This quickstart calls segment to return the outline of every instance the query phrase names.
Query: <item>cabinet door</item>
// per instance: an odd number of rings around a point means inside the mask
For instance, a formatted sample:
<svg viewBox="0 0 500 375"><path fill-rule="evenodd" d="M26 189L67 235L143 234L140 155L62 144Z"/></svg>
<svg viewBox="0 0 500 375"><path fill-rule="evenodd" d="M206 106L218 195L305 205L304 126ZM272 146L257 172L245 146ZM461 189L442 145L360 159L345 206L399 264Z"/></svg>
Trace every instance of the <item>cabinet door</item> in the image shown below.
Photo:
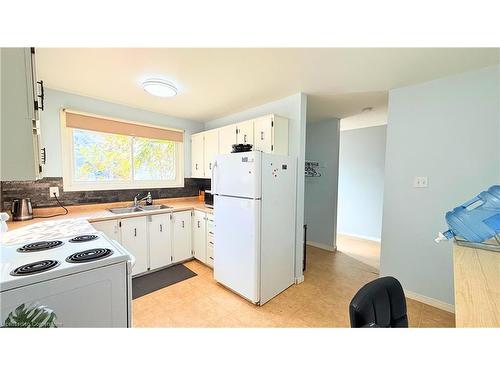
<svg viewBox="0 0 500 375"><path fill-rule="evenodd" d="M154 215L150 216L149 229L149 254L150 264L149 268L152 270L166 266L172 263L172 229L171 214L162 214L160 215Z"/></svg>
<svg viewBox="0 0 500 375"><path fill-rule="evenodd" d="M121 219L121 243L136 259L136 261L132 271L132 276L148 271L148 249L146 217L138 217L134 218Z"/></svg>
<svg viewBox="0 0 500 375"><path fill-rule="evenodd" d="M173 246L172 250L173 254L173 262L180 262L192 258L192 236L191 211L182 211L173 213Z"/></svg>
<svg viewBox="0 0 500 375"><path fill-rule="evenodd" d="M255 134L254 145L254 150L269 153L273 153L272 132L272 117L262 117L254 120L254 130Z"/></svg>
<svg viewBox="0 0 500 375"><path fill-rule="evenodd" d="M195 210L193 218L193 253L194 257L204 263L207 261L206 256L206 214L203 212Z"/></svg>
<svg viewBox="0 0 500 375"><path fill-rule="evenodd" d="M204 164L203 160L204 154L204 138L203 134L197 134L191 136L191 159L192 164L191 171L191 176L197 178L204 178Z"/></svg>
<svg viewBox="0 0 500 375"><path fill-rule="evenodd" d="M240 144L254 144L254 125L253 120L249 120L251 121L247 121L237 124L237 143Z"/></svg>
<svg viewBox="0 0 500 375"><path fill-rule="evenodd" d="M110 221L106 221L92 222L91 225L98 231L99 231L103 232L106 236L112 240L117 240L115 241L121 242L120 234L120 230L118 220L108 220Z"/></svg>
<svg viewBox="0 0 500 375"><path fill-rule="evenodd" d="M236 134L236 124L227 126L219 128L219 154L227 154L231 153L232 149L232 145L237 143Z"/></svg>
<svg viewBox="0 0 500 375"><path fill-rule="evenodd" d="M204 133L204 161L205 165L204 168L204 172L205 178L212 178L212 173L215 157L219 152L219 135L217 130L214 131L209 131Z"/></svg>

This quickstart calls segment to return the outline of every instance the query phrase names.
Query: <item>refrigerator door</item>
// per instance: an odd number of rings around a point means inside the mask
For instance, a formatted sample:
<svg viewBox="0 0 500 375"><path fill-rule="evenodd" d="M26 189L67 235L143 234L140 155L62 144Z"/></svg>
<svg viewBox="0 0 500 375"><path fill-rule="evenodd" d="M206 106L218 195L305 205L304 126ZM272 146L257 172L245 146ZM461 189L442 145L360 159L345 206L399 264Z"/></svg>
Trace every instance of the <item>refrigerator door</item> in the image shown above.
<svg viewBox="0 0 500 375"><path fill-rule="evenodd" d="M251 199L261 199L261 164L262 152L244 152L242 153L237 153L221 155L217 155L214 167L214 176L213 180L212 193L218 195L248 198Z"/></svg>
<svg viewBox="0 0 500 375"><path fill-rule="evenodd" d="M295 159L285 156L263 154L262 163L262 211L261 234L261 249L260 304L262 305L286 289L294 283L295 247L295 238L296 230L295 226L296 210L296 174L297 168Z"/></svg>
<svg viewBox="0 0 500 375"><path fill-rule="evenodd" d="M259 302L259 273L260 261L259 257L260 235L260 218L261 204L260 200L255 200L230 197L216 195L214 208L215 230L214 265L214 278L219 282L254 303Z"/></svg>

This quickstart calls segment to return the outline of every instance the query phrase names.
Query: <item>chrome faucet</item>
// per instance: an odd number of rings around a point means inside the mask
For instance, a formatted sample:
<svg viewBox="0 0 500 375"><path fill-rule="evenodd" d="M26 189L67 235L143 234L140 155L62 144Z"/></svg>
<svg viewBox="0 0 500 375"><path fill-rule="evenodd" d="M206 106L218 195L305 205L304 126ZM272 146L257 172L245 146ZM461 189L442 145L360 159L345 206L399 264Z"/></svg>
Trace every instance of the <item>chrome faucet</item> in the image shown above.
<svg viewBox="0 0 500 375"><path fill-rule="evenodd" d="M152 205L153 202L152 197L150 192L148 192L145 196L139 199L139 196L143 193L138 193L138 194L134 196L134 207L138 207L140 202L143 200L147 201L146 202L146 205Z"/></svg>

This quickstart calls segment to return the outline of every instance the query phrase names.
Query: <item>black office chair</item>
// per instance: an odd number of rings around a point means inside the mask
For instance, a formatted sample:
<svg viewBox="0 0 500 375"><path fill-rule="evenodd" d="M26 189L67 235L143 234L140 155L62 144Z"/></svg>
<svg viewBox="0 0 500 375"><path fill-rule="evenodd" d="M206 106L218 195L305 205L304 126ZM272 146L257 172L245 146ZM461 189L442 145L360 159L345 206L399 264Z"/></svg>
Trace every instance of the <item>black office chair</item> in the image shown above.
<svg viewBox="0 0 500 375"><path fill-rule="evenodd" d="M377 279L368 283L361 288L352 299L349 308L351 327L356 328L364 327L369 328L373 328L377 327L384 328L408 328L408 321L405 296L401 285L398 280L393 277L388 276Z"/></svg>

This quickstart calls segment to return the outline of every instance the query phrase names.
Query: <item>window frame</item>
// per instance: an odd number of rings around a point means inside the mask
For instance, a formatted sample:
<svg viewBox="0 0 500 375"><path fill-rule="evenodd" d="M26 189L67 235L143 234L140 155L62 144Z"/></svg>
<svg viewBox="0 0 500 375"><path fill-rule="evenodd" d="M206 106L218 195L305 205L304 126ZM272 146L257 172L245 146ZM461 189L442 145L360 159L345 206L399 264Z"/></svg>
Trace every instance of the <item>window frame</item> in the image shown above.
<svg viewBox="0 0 500 375"><path fill-rule="evenodd" d="M83 191L106 190L117 190L157 188L175 188L184 187L184 142L174 142L175 146L175 168L176 176L175 180L136 180L114 181L77 181L72 178L75 176L74 167L73 128L66 127L66 120L65 111L70 111L74 113L101 118L125 122L154 128L167 129L177 131L181 130L120 119L108 117L65 109L61 109L60 113L61 133L63 168L63 189L66 191ZM132 164L132 179L134 175L134 167ZM185 138L184 130L183 132L183 138ZM81 129L85 131L90 130Z"/></svg>

